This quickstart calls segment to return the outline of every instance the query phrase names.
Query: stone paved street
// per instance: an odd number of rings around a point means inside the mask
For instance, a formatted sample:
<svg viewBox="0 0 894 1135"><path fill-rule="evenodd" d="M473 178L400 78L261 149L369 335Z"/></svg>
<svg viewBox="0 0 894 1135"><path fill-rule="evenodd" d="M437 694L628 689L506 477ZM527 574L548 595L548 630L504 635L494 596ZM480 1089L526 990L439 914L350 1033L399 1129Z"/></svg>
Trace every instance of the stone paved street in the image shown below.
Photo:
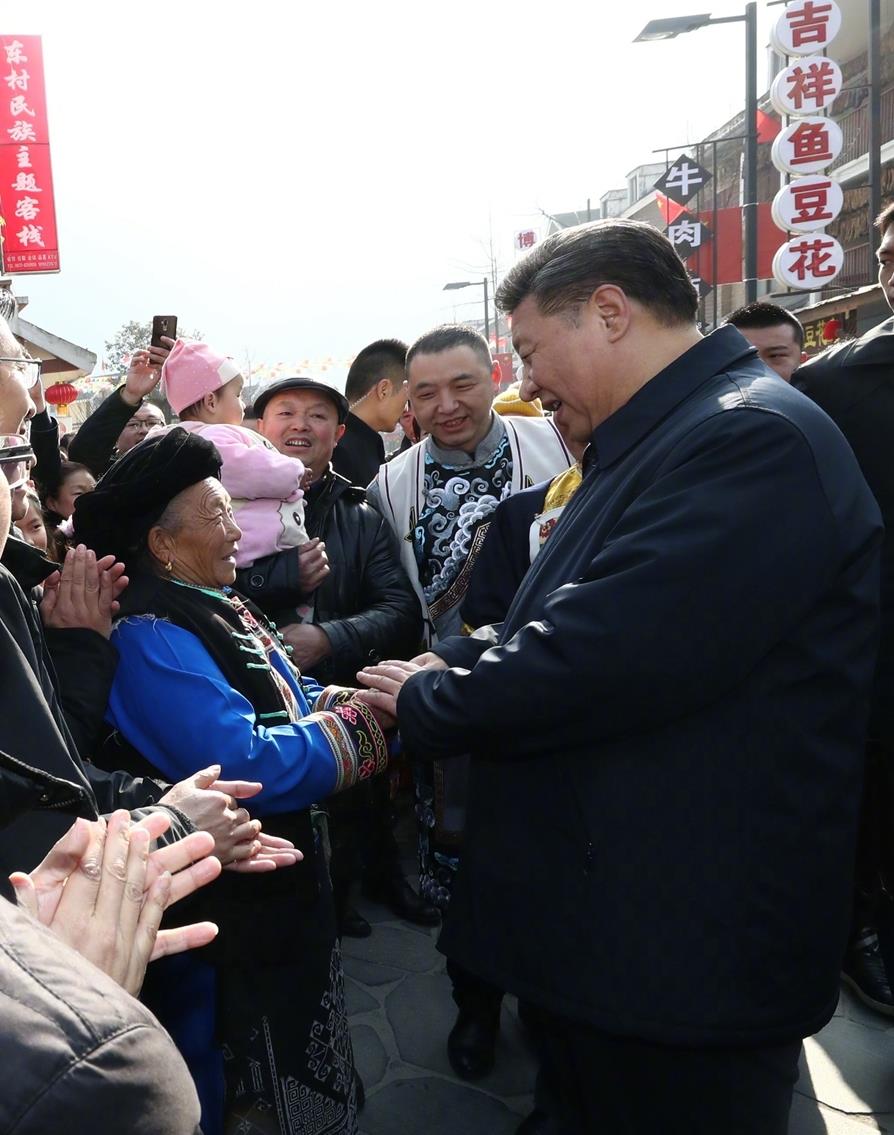
<svg viewBox="0 0 894 1135"><path fill-rule="evenodd" d="M438 931L419 928L397 920L386 908L361 900L357 907L374 926L370 939L343 941L344 965L355 1058L366 1088L367 1104L360 1121L363 1135L511 1135L530 1107L535 1065L523 1026L518 1021L514 999L505 999L496 1068L486 1080L471 1086L452 1076L444 1045L455 1015L443 958L434 947ZM835 1019L820 1034L807 1042L792 1113L789 1135L865 1135L879 1131L894 1134L894 1022L865 1009L848 991L844 989Z"/></svg>

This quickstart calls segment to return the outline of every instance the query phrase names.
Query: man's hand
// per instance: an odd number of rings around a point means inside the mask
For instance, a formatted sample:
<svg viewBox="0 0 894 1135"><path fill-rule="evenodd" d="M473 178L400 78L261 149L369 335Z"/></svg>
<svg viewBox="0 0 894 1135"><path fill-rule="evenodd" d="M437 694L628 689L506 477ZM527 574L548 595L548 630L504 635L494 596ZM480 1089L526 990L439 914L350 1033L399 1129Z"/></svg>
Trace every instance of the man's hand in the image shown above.
<svg viewBox="0 0 894 1135"><path fill-rule="evenodd" d="M302 594L307 595L314 591L328 575L330 570L324 543L317 537L299 546L296 550L299 560L299 587Z"/></svg>
<svg viewBox="0 0 894 1135"><path fill-rule="evenodd" d="M280 629L285 643L292 647L291 660L302 673L310 672L317 662L331 654L332 650L330 640L323 630L311 624L289 624Z"/></svg>
<svg viewBox="0 0 894 1135"><path fill-rule="evenodd" d="M159 812L134 825L126 811L117 811L107 822L78 820L31 874L16 873L10 876L20 906L134 995L138 994L149 960L209 943L218 932L213 923L199 923L175 929L158 931L165 908L217 877L221 863L209 855L214 843L206 833L197 833L150 854L150 842L169 827L169 819Z"/></svg>
<svg viewBox="0 0 894 1135"><path fill-rule="evenodd" d="M230 869L251 873L261 873L292 865L302 859L302 854L287 840L262 834L260 820L252 820L246 808L236 807L236 800L250 798L262 790L260 782L219 781L220 765L213 765L176 784L159 800L159 804L168 804L182 811L196 827L213 836L215 856Z"/></svg>
<svg viewBox="0 0 894 1135"><path fill-rule="evenodd" d="M110 555L97 560L94 552L81 545L67 551L61 571L53 573L44 583L44 594L39 608L45 628L81 628L95 630L106 638L110 637L113 618L119 608L117 599L128 583L124 565Z"/></svg>
<svg viewBox="0 0 894 1135"><path fill-rule="evenodd" d="M425 668L415 662L399 660L390 660L365 669L357 673L358 681L367 688L355 694L356 699L378 712L397 720L397 699L403 685L410 676L421 671Z"/></svg>
<svg viewBox="0 0 894 1135"><path fill-rule="evenodd" d="M170 345L165 347L151 347L134 351L125 379L125 385L121 395L123 401L136 408L140 405L143 399L157 387L161 376L161 367L175 344L174 340L163 336L162 342Z"/></svg>
<svg viewBox="0 0 894 1135"><path fill-rule="evenodd" d="M411 663L423 669L447 669L448 665L440 656L433 652L429 651L412 658Z"/></svg>

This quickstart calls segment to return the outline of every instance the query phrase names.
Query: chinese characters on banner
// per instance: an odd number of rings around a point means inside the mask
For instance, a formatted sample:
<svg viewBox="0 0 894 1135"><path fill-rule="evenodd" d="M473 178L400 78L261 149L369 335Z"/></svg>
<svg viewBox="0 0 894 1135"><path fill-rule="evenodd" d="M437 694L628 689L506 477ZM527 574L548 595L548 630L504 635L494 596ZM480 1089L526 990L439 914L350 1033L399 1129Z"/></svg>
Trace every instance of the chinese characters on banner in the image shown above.
<svg viewBox="0 0 894 1135"><path fill-rule="evenodd" d="M58 272L59 264L41 42L39 36L0 36L0 205L0 235L3 271L10 273Z"/></svg>
<svg viewBox="0 0 894 1135"><path fill-rule="evenodd" d="M772 210L775 223L794 236L778 249L773 259L773 274L780 286L803 290L819 290L833 281L843 268L844 252L839 242L824 231L826 225L835 220L843 207L843 193L836 179L823 173L842 151L842 129L827 114L842 88L842 73L836 62L822 54L841 27L841 12L835 0L795 0L782 9L771 36L775 48L783 54L798 57L776 77L771 88L771 99L777 111L794 119L773 141L772 160L776 168L794 178L775 195Z"/></svg>

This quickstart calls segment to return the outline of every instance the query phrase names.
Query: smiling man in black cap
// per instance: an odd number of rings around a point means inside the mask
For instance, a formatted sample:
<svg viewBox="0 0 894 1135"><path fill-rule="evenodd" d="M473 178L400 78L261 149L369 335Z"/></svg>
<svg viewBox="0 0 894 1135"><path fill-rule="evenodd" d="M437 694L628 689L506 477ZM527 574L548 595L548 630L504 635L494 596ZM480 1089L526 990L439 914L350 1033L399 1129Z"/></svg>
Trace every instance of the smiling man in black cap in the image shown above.
<svg viewBox="0 0 894 1135"><path fill-rule="evenodd" d="M260 560L240 573L237 586L279 622L299 668L323 683L354 685L356 670L376 659L414 656L421 639L421 614L418 601L400 561L395 539L382 517L367 501L365 492L334 472L331 466L333 452L345 429L349 404L338 391L311 378L284 379L263 391L253 405L259 431L283 454L298 457L311 470L312 480L305 497L308 544ZM418 897L404 876L391 827L386 777L379 783L343 794L332 815L332 877L340 928L346 933L365 937L371 929L349 906L349 890L363 868L364 885L370 895L384 902L401 917L426 926L439 922L438 911Z"/></svg>

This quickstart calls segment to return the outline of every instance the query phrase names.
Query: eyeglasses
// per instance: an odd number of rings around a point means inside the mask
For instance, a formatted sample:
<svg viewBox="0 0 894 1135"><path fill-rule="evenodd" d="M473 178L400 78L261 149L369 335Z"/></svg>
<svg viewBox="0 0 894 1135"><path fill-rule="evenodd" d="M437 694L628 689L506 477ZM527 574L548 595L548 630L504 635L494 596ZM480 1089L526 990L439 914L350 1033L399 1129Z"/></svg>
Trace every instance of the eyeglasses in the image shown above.
<svg viewBox="0 0 894 1135"><path fill-rule="evenodd" d="M0 364L8 364L13 372L14 376L20 378L24 385L29 389L35 385L40 378L42 367L42 360L23 355L17 358L5 357L0 357Z"/></svg>
<svg viewBox="0 0 894 1135"><path fill-rule="evenodd" d="M153 418L147 419L131 419L124 428L137 431L147 432L161 424L157 419Z"/></svg>
<svg viewBox="0 0 894 1135"><path fill-rule="evenodd" d="M35 461L34 454L29 442L25 436L17 434L0 434L0 466L11 490L22 487L30 478L30 471Z"/></svg>

